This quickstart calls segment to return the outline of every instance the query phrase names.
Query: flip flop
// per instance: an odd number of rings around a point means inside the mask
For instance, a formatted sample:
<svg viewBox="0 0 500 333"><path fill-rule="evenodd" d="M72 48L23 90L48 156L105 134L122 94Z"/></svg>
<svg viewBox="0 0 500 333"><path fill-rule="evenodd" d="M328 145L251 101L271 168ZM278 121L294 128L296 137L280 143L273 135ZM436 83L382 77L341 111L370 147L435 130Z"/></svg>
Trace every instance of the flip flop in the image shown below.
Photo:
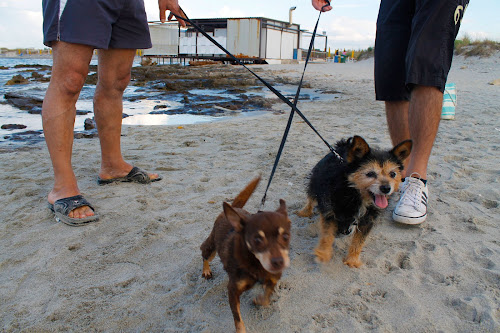
<svg viewBox="0 0 500 333"><path fill-rule="evenodd" d="M163 178L160 176L152 180L147 173L143 170L137 167L133 167L129 174L124 177L113 178L109 179L103 179L98 176L97 181L98 185L104 185L113 183L118 182L135 182L143 184L147 184L153 182L159 181Z"/></svg>
<svg viewBox="0 0 500 333"><path fill-rule="evenodd" d="M95 212L93 206L81 195L77 195L71 197L63 198L58 200L53 204L48 203L48 207L54 214L57 222L62 222L68 225L75 226L81 226L98 220L99 217L96 213L95 215L82 218L72 218L67 215L73 210L80 207L87 206L91 208Z"/></svg>

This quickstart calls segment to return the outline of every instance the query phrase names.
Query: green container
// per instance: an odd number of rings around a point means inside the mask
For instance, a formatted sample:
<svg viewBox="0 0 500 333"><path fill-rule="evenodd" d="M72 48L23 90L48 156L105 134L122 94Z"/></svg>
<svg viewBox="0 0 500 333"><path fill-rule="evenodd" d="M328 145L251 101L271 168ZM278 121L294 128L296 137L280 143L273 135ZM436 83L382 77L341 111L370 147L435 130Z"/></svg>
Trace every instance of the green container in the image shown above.
<svg viewBox="0 0 500 333"><path fill-rule="evenodd" d="M346 61L346 56L345 55L341 55L340 63L345 63Z"/></svg>

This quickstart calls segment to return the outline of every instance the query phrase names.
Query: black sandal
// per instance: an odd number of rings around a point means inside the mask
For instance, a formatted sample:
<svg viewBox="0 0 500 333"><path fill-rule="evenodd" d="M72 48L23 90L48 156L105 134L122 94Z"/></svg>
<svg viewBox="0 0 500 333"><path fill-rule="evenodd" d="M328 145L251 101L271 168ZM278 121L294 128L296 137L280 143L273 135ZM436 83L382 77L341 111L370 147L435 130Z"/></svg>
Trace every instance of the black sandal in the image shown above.
<svg viewBox="0 0 500 333"><path fill-rule="evenodd" d="M143 184L147 184L153 182L159 181L163 178L159 175L157 178L151 179L148 174L143 170L137 167L133 167L129 174L124 177L113 178L109 179L103 179L98 176L97 181L98 185L104 185L113 183L118 182L134 182Z"/></svg>
<svg viewBox="0 0 500 333"><path fill-rule="evenodd" d="M48 203L48 208L55 214L55 218L57 222L62 222L68 225L75 226L81 226L98 220L99 216L96 214L92 216L88 216L83 218L72 218L67 215L75 209L80 207L87 206L91 208L95 212L93 206L81 195L77 195L75 196L59 199L53 204Z"/></svg>

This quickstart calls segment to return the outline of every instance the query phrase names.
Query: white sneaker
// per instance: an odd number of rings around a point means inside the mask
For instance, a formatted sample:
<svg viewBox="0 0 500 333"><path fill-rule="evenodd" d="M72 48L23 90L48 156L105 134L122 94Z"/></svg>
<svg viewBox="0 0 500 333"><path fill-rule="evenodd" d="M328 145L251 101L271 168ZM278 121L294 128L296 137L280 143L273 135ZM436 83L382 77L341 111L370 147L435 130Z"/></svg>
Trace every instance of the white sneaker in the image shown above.
<svg viewBox="0 0 500 333"><path fill-rule="evenodd" d="M420 179L412 177L407 177L401 186L401 195L399 201L396 206L393 213L393 218L396 222L413 225L423 223L427 216L428 187Z"/></svg>

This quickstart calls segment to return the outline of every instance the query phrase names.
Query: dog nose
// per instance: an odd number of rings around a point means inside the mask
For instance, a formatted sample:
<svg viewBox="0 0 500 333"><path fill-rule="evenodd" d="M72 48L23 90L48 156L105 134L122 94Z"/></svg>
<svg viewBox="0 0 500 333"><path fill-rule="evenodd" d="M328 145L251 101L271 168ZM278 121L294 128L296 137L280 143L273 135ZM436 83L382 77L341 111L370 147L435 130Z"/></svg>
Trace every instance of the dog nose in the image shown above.
<svg viewBox="0 0 500 333"><path fill-rule="evenodd" d="M387 194L391 191L391 187L388 185L381 185L380 187L380 191L385 194Z"/></svg>
<svg viewBox="0 0 500 333"><path fill-rule="evenodd" d="M283 267L284 263L284 259L281 257L275 257L271 259L271 263L273 268L276 269L281 269Z"/></svg>

